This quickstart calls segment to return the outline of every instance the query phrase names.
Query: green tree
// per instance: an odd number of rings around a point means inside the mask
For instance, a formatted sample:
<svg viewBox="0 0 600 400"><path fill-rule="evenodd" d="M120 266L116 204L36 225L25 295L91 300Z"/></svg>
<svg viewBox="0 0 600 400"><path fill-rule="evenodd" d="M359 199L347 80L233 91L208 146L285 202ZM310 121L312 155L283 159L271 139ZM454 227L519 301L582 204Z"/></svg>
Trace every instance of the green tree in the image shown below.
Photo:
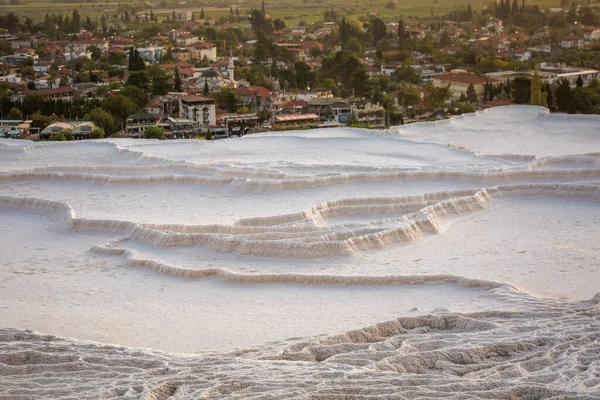
<svg viewBox="0 0 600 400"><path fill-rule="evenodd" d="M275 30L279 30L277 31L283 30L286 26L285 21L279 18L278 18L273 21L274 26Z"/></svg>
<svg viewBox="0 0 600 400"><path fill-rule="evenodd" d="M428 94L425 97L425 101L428 106L433 109L438 108L444 106L445 102L450 99L451 95L449 87L443 86L441 87L431 87Z"/></svg>
<svg viewBox="0 0 600 400"><path fill-rule="evenodd" d="M165 132L164 128L154 125L156 126L150 126L145 128L143 132L143 137L146 139L155 139L164 140L165 138Z"/></svg>
<svg viewBox="0 0 600 400"><path fill-rule="evenodd" d="M77 33L80 31L81 27L81 17L77 9L74 9L72 13L71 26L71 31Z"/></svg>
<svg viewBox="0 0 600 400"><path fill-rule="evenodd" d="M402 104L405 106L414 106L419 103L421 102L421 98L419 90L414 86L408 86L404 91L404 92L401 97Z"/></svg>
<svg viewBox="0 0 600 400"><path fill-rule="evenodd" d="M176 92L181 92L183 91L182 82L179 72L178 68L175 69L174 78L174 86L173 90Z"/></svg>
<svg viewBox="0 0 600 400"><path fill-rule="evenodd" d="M567 16L567 22L572 23L576 22L578 18L577 7L578 6L577 1L573 0L572 0L570 6Z"/></svg>
<svg viewBox="0 0 600 400"><path fill-rule="evenodd" d="M512 85L512 93L514 101L518 104L528 104L530 99L530 89L531 79L522 77L518 77L513 80Z"/></svg>
<svg viewBox="0 0 600 400"><path fill-rule="evenodd" d="M136 86L130 85L124 87L120 92L120 94L132 100L140 109L146 106L149 102L149 97L147 92Z"/></svg>
<svg viewBox="0 0 600 400"><path fill-rule="evenodd" d="M552 88L549 83L545 85L546 101L546 107L552 111L553 111L555 106L554 95Z"/></svg>
<svg viewBox="0 0 600 400"><path fill-rule="evenodd" d="M350 51L356 53L359 57L363 55L363 51L364 52L362 43L358 39L354 37L350 37L344 49L347 51Z"/></svg>
<svg viewBox="0 0 600 400"><path fill-rule="evenodd" d="M479 102L478 101L478 97L475 89L473 84L470 84L467 89L466 95L467 99L467 102L471 104Z"/></svg>
<svg viewBox="0 0 600 400"><path fill-rule="evenodd" d="M341 48L344 49L349 39L350 35L349 30L350 28L346 18L342 18L342 20L340 23L339 31L341 44Z"/></svg>
<svg viewBox="0 0 600 400"><path fill-rule="evenodd" d="M584 83L581 77L581 75L579 75L577 80L576 81L576 87L579 88L583 87Z"/></svg>
<svg viewBox="0 0 600 400"><path fill-rule="evenodd" d="M556 104L557 109L561 112L569 112L570 109L573 102L573 95L568 80L562 79L560 82L558 87L555 92Z"/></svg>
<svg viewBox="0 0 600 400"><path fill-rule="evenodd" d="M529 104L540 106L547 102L542 100L542 81L538 72L536 70L531 81L530 88L530 100Z"/></svg>
<svg viewBox="0 0 600 400"><path fill-rule="evenodd" d="M7 119L12 120L21 120L23 119L23 115L22 111L18 108L17 107L12 107L7 115Z"/></svg>
<svg viewBox="0 0 600 400"><path fill-rule="evenodd" d="M162 95L166 94L173 89L170 77L165 70L161 68L157 65L153 65L147 69L148 73L151 83L151 90L152 94L157 95Z"/></svg>
<svg viewBox="0 0 600 400"><path fill-rule="evenodd" d="M314 72L309 65L302 61L298 61L294 63L295 77L295 85L297 88L304 89L314 84L316 77Z"/></svg>
<svg viewBox="0 0 600 400"><path fill-rule="evenodd" d="M151 86L151 79L148 71L144 70L137 70L132 72L131 72L125 84L127 86L135 86L145 91L149 91Z"/></svg>
<svg viewBox="0 0 600 400"><path fill-rule="evenodd" d="M89 121L93 122L98 128L102 129L103 133L109 134L109 135L115 132L116 125L113 116L101 108L94 108L87 113L84 118Z"/></svg>
<svg viewBox="0 0 600 400"><path fill-rule="evenodd" d="M102 57L102 53L101 49L97 46L95 45L91 45L93 46L89 46L87 50L91 53L91 56L92 60L97 61Z"/></svg>
<svg viewBox="0 0 600 400"><path fill-rule="evenodd" d="M139 111L140 109L136 103L131 99L120 94L116 95L112 95L103 100L102 104L102 108L110 114L112 115L116 122L120 124L124 120L130 115L135 113ZM106 134L110 133L105 128Z"/></svg>
<svg viewBox="0 0 600 400"><path fill-rule="evenodd" d="M449 32L444 31L441 35L440 37L439 46L442 48L450 46L452 43L452 41L448 33Z"/></svg>
<svg viewBox="0 0 600 400"><path fill-rule="evenodd" d="M381 40L387 36L387 32L385 24L381 18L374 18L371 22L369 31L373 36L374 43L380 40Z"/></svg>

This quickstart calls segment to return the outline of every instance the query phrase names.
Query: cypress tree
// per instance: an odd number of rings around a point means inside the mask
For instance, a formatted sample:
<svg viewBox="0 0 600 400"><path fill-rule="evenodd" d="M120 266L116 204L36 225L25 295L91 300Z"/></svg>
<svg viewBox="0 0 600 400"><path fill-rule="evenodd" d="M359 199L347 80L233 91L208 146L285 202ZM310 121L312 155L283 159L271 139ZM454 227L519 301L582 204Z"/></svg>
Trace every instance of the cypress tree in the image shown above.
<svg viewBox="0 0 600 400"><path fill-rule="evenodd" d="M554 96L551 85L548 82L545 87L546 96L546 100L547 108L551 111L555 110L554 109Z"/></svg>
<svg viewBox="0 0 600 400"><path fill-rule="evenodd" d="M175 69L174 78L174 91L177 92L182 92L182 82L181 78L179 74L178 68Z"/></svg>
<svg viewBox="0 0 600 400"><path fill-rule="evenodd" d="M130 47L129 52L128 67L129 71L133 71L135 67L134 52L134 51L133 47Z"/></svg>
<svg viewBox="0 0 600 400"><path fill-rule="evenodd" d="M530 84L530 100L529 104L534 105L542 105L542 81L538 72L536 70Z"/></svg>
<svg viewBox="0 0 600 400"><path fill-rule="evenodd" d="M511 15L513 16L519 13L520 9L517 0L513 0L512 8L511 11Z"/></svg>

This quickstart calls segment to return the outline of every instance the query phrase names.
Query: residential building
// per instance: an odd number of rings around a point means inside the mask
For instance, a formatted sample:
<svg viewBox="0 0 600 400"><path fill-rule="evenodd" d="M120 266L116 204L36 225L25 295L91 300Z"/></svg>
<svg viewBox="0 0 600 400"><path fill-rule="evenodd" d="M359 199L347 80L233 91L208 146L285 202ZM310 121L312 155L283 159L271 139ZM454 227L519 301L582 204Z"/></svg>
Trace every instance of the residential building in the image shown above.
<svg viewBox="0 0 600 400"><path fill-rule="evenodd" d="M164 50L164 46L150 46L146 47L138 48L137 49L139 53L142 58L151 63L155 63L160 61L162 57Z"/></svg>
<svg viewBox="0 0 600 400"><path fill-rule="evenodd" d="M170 117L179 117L179 98L185 95L185 93L176 93L174 92L158 98L159 104L158 106L159 110L159 118L162 122Z"/></svg>
<svg viewBox="0 0 600 400"><path fill-rule="evenodd" d="M415 27L409 27L407 28L406 29L406 33L411 37L421 39L425 37L425 30L421 28Z"/></svg>
<svg viewBox="0 0 600 400"><path fill-rule="evenodd" d="M236 90L235 95L239 102L244 106L256 112L270 108L272 103L272 92L268 89L261 86L252 86L245 88L240 88Z"/></svg>
<svg viewBox="0 0 600 400"><path fill-rule="evenodd" d="M531 51L529 49L525 48L516 48L511 51L511 53L512 57L519 61L524 62L525 62L531 59L532 55Z"/></svg>
<svg viewBox="0 0 600 400"><path fill-rule="evenodd" d="M190 11L176 11L175 14L175 20L178 21L188 22L192 20L192 12Z"/></svg>
<svg viewBox="0 0 600 400"><path fill-rule="evenodd" d="M73 92L72 87L68 86L63 87L37 90L27 90L23 91L16 96L22 101L26 96L30 94L34 95L38 95L47 100L51 99L56 100L61 99L59 100L71 101L73 96Z"/></svg>
<svg viewBox="0 0 600 400"><path fill-rule="evenodd" d="M492 31L495 33L502 33L503 31L503 21L500 19L493 17L492 17L486 27L488 31Z"/></svg>
<svg viewBox="0 0 600 400"><path fill-rule="evenodd" d="M189 50L191 54L191 59L200 59L198 60L204 59L204 57L211 61L217 61L217 50L215 45L211 43L202 41L199 41L194 43L189 46Z"/></svg>
<svg viewBox="0 0 600 400"><path fill-rule="evenodd" d="M199 39L196 35L189 33L180 33L176 38L176 43L179 45L184 46L188 46L199 41Z"/></svg>
<svg viewBox="0 0 600 400"><path fill-rule="evenodd" d="M155 126L159 123L159 119L157 115L144 112L140 112L130 116L126 118L125 135L131 137L142 137L144 129L151 126Z"/></svg>
<svg viewBox="0 0 600 400"><path fill-rule="evenodd" d="M476 93L479 100L482 100L484 95L485 84L499 85L501 81L491 78L479 76L471 73L463 72L457 72L455 73L451 72L433 78L432 81L434 87L449 87L451 95L454 100L458 100L462 95L467 96L468 86L473 85Z"/></svg>
<svg viewBox="0 0 600 400"><path fill-rule="evenodd" d="M195 95L187 95L179 98L180 103L179 106L180 118L188 119L196 126L212 126L216 125L216 108L214 99L207 97Z"/></svg>
<svg viewBox="0 0 600 400"><path fill-rule="evenodd" d="M581 29L585 41L600 40L600 29L599 27L591 26L583 26Z"/></svg>
<svg viewBox="0 0 600 400"><path fill-rule="evenodd" d="M543 81L551 84L559 82L564 79L568 80L572 87L575 87L578 79L580 76L585 86L592 80L600 77L600 72L597 70L586 68L571 67L563 63L551 63L547 62L545 63L536 64L536 70L538 70Z"/></svg>
<svg viewBox="0 0 600 400"><path fill-rule="evenodd" d="M583 38L574 35L570 35L561 38L558 40L558 44L561 48L566 49L572 48L574 47L578 48L582 48L584 43L584 42Z"/></svg>

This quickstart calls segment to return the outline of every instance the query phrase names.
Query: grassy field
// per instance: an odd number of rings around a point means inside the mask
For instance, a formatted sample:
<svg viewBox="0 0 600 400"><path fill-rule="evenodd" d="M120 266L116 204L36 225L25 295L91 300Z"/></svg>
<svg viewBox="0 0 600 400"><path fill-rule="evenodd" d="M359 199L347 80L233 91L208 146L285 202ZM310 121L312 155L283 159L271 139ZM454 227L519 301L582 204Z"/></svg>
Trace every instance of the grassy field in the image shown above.
<svg viewBox="0 0 600 400"><path fill-rule="evenodd" d="M332 7L341 16L356 16L376 15L386 20L391 20L401 16L417 16L442 15L457 7L465 7L470 3L474 9L481 9L487 7L488 1L476 0L391 0L394 8L389 7L390 0L376 0L367 2L360 0L265 0L267 14L275 18L281 18L286 20L287 25L294 25L301 21L308 23L321 20L324 12ZM94 18L110 10L115 10L120 2L114 1L109 1L98 3L65 3L41 2L33 0L20 0L20 5L0 5L0 14L5 14L12 11L20 15L27 15L35 21L40 21L47 12L65 13L70 12L76 7L83 16L89 15ZM229 7L223 7L223 3L215 1L212 7L208 1L205 7L196 6L176 9L193 11L197 15L203 7L206 16L215 19L229 14ZM250 8L261 8L261 0L237 2L231 2L232 8L239 7L240 13L247 13ZM526 4L538 4L544 6L559 6L560 0L526 0ZM154 9L155 14L163 16L172 12L172 8ZM149 13L150 9L139 13ZM122 5L128 3L123 0Z"/></svg>
<svg viewBox="0 0 600 400"><path fill-rule="evenodd" d="M0 5L0 15L4 15L10 12L14 12L18 15L30 17L35 22L42 21L46 13L71 13L74 9L78 10L80 14L94 18L103 14L117 9L119 2L115 1L110 1L98 3L58 3L42 1L21 0L19 5Z"/></svg>

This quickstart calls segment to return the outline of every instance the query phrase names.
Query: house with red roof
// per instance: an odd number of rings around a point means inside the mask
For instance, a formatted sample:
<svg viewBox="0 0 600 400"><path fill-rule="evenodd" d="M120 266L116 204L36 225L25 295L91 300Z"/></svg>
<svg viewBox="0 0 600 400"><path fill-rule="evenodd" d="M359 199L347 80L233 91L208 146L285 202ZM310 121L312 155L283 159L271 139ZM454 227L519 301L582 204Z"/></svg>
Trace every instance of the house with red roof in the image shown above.
<svg viewBox="0 0 600 400"><path fill-rule="evenodd" d="M470 85L472 84L477 94L478 99L482 100L484 95L485 85L490 83L494 86L500 85L501 81L495 79L479 76L475 74L464 72L450 72L439 76L433 77L432 82L434 87L449 87L452 98L458 100L462 95L467 96L467 91Z"/></svg>
<svg viewBox="0 0 600 400"><path fill-rule="evenodd" d="M270 108L273 100L273 93L268 89L261 86L248 86L250 87L239 88L236 90L235 95L239 102L244 106L249 108L253 110L259 111Z"/></svg>

